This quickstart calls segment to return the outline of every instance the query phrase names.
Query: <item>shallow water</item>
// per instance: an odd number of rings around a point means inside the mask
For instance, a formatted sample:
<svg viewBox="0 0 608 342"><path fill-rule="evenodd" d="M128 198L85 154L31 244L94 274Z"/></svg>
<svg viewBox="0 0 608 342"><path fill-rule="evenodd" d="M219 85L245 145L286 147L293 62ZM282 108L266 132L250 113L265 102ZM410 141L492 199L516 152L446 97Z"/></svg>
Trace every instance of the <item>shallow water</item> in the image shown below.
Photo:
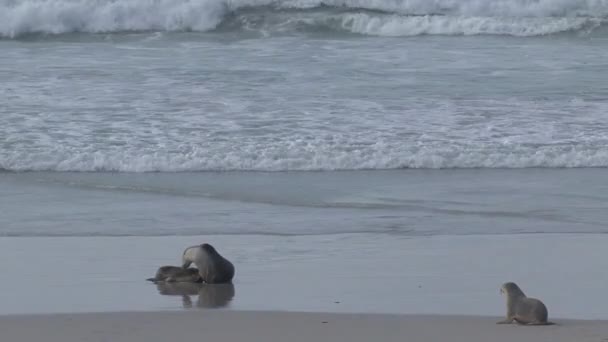
<svg viewBox="0 0 608 342"><path fill-rule="evenodd" d="M174 235L230 234L302 235L359 232L384 233L409 236L434 235L538 233L606 233L608 195L605 169L532 169L510 170L478 169L474 170L407 170L385 171L265 173L259 172L148 173L144 174L112 173L0 173L0 206L4 209L0 219L0 236L104 236L121 235L144 236Z"/></svg>
<svg viewBox="0 0 608 342"><path fill-rule="evenodd" d="M555 234L551 235L533 234L502 236L449 236L415 237L368 234L338 234L294 237L241 235L235 236L148 237L62 237L0 238L0 255L3 260L17 260L1 266L6 279L0 284L1 314L206 309L398 313L503 316L506 305L498 290L504 281L516 281L529 296L541 298L549 309L551 318L608 319L604 284L608 281L605 272L598 271L606 268L605 253L606 235ZM145 281L160 265L179 264L183 247L204 241L210 242L236 265L234 288L210 286L199 289L162 289L164 296L155 285Z"/></svg>

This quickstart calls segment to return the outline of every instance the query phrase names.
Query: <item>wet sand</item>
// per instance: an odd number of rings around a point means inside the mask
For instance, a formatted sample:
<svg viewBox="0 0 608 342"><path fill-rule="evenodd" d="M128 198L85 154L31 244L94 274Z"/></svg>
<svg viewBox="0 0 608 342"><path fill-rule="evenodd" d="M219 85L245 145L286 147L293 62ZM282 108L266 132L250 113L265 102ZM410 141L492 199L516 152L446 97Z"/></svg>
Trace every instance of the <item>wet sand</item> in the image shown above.
<svg viewBox="0 0 608 342"><path fill-rule="evenodd" d="M608 319L608 298L604 295L607 281L605 252L608 234L531 234L509 235L412 237L383 234L336 234L309 236L275 236L231 235L146 237L62 237L0 238L0 251L5 279L0 285L0 314L26 314L182 310L216 307L233 310L354 313L423 314L498 316L504 315L505 303L498 290L503 282L514 281L530 296L542 299L548 307L550 319ZM202 242L212 243L223 254L230 257L237 269L233 288L204 287L198 288L160 288L144 280L152 276L160 265L179 265L183 247Z"/></svg>

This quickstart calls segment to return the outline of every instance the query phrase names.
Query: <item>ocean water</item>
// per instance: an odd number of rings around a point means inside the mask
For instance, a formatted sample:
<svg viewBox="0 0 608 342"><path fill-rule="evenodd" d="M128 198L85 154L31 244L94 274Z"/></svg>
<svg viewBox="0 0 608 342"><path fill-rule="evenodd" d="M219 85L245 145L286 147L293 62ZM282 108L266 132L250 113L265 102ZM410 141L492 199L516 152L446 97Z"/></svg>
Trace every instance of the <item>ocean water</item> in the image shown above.
<svg viewBox="0 0 608 342"><path fill-rule="evenodd" d="M129 172L217 171L370 170L410 168L519 168L608 167L608 85L606 81L608 34L605 26L608 4L604 1L523 0L353 1L305 1L133 0L129 1L5 0L0 2L0 138L0 168L9 171L106 171Z"/></svg>
<svg viewBox="0 0 608 342"><path fill-rule="evenodd" d="M0 237L30 237L145 236L246 235L257 234L289 237L354 233L370 233L412 237L443 235L496 235L529 233L608 234L608 176L603 169L514 169L408 170L311 172L240 172L155 173L45 172L5 173L0 175L0 208Z"/></svg>
<svg viewBox="0 0 608 342"><path fill-rule="evenodd" d="M608 164L608 34L604 24L608 6L605 1L518 0L362 1L129 1L2 1L0 7L0 166L4 209L0 234L7 236L66 235L155 235L224 233L307 234L350 232L396 232L416 235L533 232L606 232L606 171Z"/></svg>
<svg viewBox="0 0 608 342"><path fill-rule="evenodd" d="M453 251L463 263L468 253L477 260L492 260L492 248L475 249L477 243L507 241L519 260L538 259L539 240L522 248L514 247L528 235L554 242L588 267L563 273L582 282L568 282L571 288L596 294L588 285L599 279L595 270L606 266L589 235L603 241L608 230L608 1L600 0L305 0L283 1L251 0L0 0L0 235L5 246L25 247L29 240L44 251L46 244L57 244L84 257L82 244L128 257L129 243L148 243L157 237L172 246L209 237L247 264L245 252L273 261L278 270L304 262L303 272L314 273L314 264L339 254L337 265L350 270L360 248L377 251L383 265L397 273L404 259L441 255L425 264L435 287L455 275L443 273L459 264L443 262ZM109 269L101 285L115 286L145 277L160 264L161 242L149 245L150 258L133 257L141 272L125 273L123 263L84 258ZM554 283L554 270L544 258L540 272L529 265L505 264L504 278L514 274L538 289ZM85 263L68 263L72 254L48 247L55 259L74 268L43 275L52 290L73 292L65 281L71 271L94 275ZM375 311L405 312L391 304L408 274L400 274ZM499 286L504 279L494 268L491 279L483 278L488 269L480 266L465 274L486 279L474 286ZM430 238L448 242L429 246L429 254L394 251L396 244L409 248L428 243ZM65 306L89 310L104 307L101 301L74 301L61 297ZM253 275L236 284L239 295L264 279ZM345 287L354 298L371 289L372 277L359 288ZM6 257L0 267L29 279L27 271L13 266ZM468 313L489 314L492 303L482 302ZM356 274L374 272L375 264L363 262ZM309 307L301 300L289 309L328 309L323 305ZM561 313L574 319L584 310L566 307ZM434 303L432 312L454 313L439 301ZM313 286L308 293L309 299L329 290ZM48 311L58 304L50 300L33 311ZM328 250L308 250L306 244L322 243ZM443 294L461 296L460 290L442 288ZM265 253L247 244L254 237ZM253 300L256 304L235 306L252 309L265 306ZM552 289L555 302L559 303L559 287ZM344 272L342 281L351 282L352 273ZM302 284L310 279L300 274L294 277ZM298 248L273 248L279 244L292 244ZM35 257L26 253L23 260L36 263ZM592 317L608 317L608 312L598 311ZM87 286L101 291L100 284L89 282ZM427 312L420 302L411 309ZM578 241L570 250L568 236ZM14 287L0 292L20 294ZM355 311L373 303L362 301ZM121 241L114 250L110 241Z"/></svg>

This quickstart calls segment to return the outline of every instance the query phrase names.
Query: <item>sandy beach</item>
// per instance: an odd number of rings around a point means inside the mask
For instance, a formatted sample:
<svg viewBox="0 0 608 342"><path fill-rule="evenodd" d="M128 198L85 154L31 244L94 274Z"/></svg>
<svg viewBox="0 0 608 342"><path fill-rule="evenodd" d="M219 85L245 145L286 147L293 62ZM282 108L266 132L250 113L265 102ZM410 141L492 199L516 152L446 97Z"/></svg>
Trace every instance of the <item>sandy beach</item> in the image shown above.
<svg viewBox="0 0 608 342"><path fill-rule="evenodd" d="M41 340L47 342L95 342L99 341L132 342L196 341L200 340L221 342L248 341L272 342L277 341L348 341L352 342L383 341L404 341L433 342L440 341L463 342L525 342L600 342L608 340L608 321L559 320L555 326L531 327L512 325L495 325L498 317L401 315L263 312L200 311L192 312L104 313L0 316L0 327L3 341L24 342Z"/></svg>

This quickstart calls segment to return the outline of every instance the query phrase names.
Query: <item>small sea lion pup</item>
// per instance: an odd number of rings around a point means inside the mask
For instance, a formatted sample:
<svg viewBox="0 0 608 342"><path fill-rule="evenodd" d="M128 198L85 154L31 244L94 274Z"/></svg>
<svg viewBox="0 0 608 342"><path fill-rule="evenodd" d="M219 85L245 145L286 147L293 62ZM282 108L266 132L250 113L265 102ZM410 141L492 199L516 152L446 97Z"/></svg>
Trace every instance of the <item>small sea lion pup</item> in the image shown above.
<svg viewBox="0 0 608 342"><path fill-rule="evenodd" d="M197 246L188 247L184 252L182 258L183 268L187 268L194 262L203 281L209 284L230 283L234 277L235 271L234 265L228 260L221 256L214 247L209 244L205 243Z"/></svg>
<svg viewBox="0 0 608 342"><path fill-rule="evenodd" d="M506 295L507 305L507 310L506 319L496 323L499 324L509 324L514 322L526 325L550 325L555 324L547 321L548 315L548 311L545 305L538 299L526 297L523 291L514 282L507 282L502 285L501 292Z"/></svg>
<svg viewBox="0 0 608 342"><path fill-rule="evenodd" d="M196 282L200 283L202 280L197 269L193 268L184 268L176 266L161 266L157 271L154 278L148 278L147 281L158 282Z"/></svg>

